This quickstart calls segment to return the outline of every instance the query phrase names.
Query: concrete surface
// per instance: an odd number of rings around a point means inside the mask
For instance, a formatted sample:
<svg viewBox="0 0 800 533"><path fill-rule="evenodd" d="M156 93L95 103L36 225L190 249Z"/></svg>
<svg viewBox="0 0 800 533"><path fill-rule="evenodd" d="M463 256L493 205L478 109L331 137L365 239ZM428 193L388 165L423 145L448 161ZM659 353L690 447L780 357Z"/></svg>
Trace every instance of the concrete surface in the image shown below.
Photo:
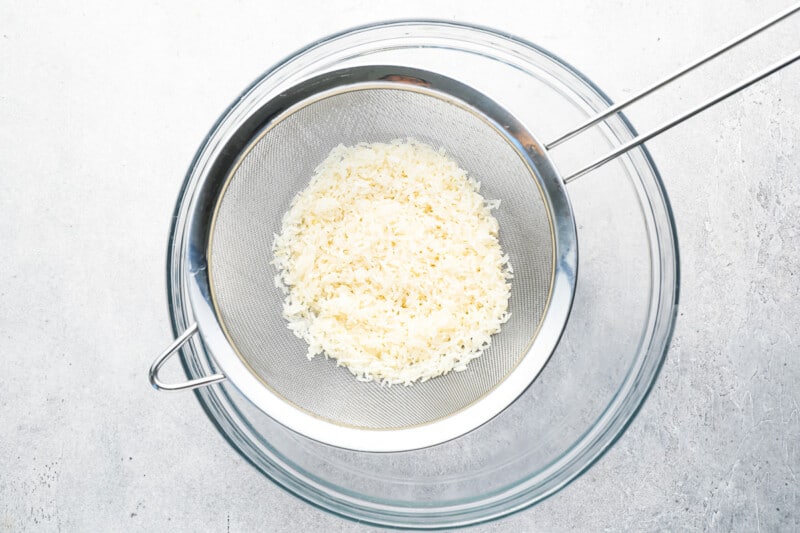
<svg viewBox="0 0 800 533"><path fill-rule="evenodd" d="M786 0L765 1L504 3L490 8L486 2L341 2L338 8L319 9L310 2L104 2L40 3L0 0L0 358L0 531L362 531L370 529L321 512L282 491L243 461L216 432L191 394L156 394L145 378L152 359L170 340L164 281L166 238L173 206L187 164L208 129L227 104L266 67L309 41L346 27L387 18L430 17L477 22L521 35L559 54L590 76L617 100L785 7ZM660 530L798 531L800 522L797 475L800 471L800 178L799 64L649 144L673 201L682 253L682 306L672 349L656 388L626 435L587 474L543 504L474 531ZM743 49L629 113L642 130L722 88L738 77L797 49L800 19L796 17Z"/></svg>

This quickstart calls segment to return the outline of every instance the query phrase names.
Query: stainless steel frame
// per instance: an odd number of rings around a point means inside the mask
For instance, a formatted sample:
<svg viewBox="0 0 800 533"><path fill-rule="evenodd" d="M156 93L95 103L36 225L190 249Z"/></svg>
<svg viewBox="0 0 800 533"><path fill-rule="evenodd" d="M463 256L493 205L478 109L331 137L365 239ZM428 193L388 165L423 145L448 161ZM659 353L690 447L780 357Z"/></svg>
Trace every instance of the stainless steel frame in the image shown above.
<svg viewBox="0 0 800 533"><path fill-rule="evenodd" d="M547 152L614 114L620 110L800 10L800 4L796 4L625 101L610 107L548 144L541 143L508 113L475 90L451 79L429 72L399 67L358 67L329 73L297 84L289 91L273 99L263 98L263 86L257 84L235 104L207 139L197 158L186 185L189 206L178 210L186 214L182 254L187 283L186 290L196 325L185 332L155 361L150 372L150 382L158 389L183 390L215 383L227 378L250 400L274 419L308 437L333 445L368 451L408 450L436 444L466 433L491 419L517 398L536 377L558 343L569 314L575 289L578 261L576 228L565 185L661 133L800 59L800 52L796 52L744 81L654 129L629 141L605 156L563 179L558 175ZM269 390L248 368L236 353L217 318L209 282L207 253L215 206L238 155L258 132L311 102L330 94L381 86L420 92L462 106L488 122L512 145L531 170L550 212L555 262L550 299L535 340L518 366L502 383L473 404L449 417L426 425L399 430L374 431L344 427L324 421L294 407ZM196 331L223 372L179 385L166 385L157 378L158 370Z"/></svg>
<svg viewBox="0 0 800 533"><path fill-rule="evenodd" d="M189 179L190 195L183 243L188 297L200 337L225 377L247 398L277 421L306 436L335 446L375 452L408 450L431 446L457 437L472 430L493 418L525 391L544 366L558 343L569 314L574 294L578 262L576 227L565 187L541 143L505 110L478 92L454 80L429 72L403 67L381 66L353 68L328 74L303 82L277 99L262 102L257 87L235 105L224 122L209 138ZM342 426L323 420L295 407L266 387L237 354L218 317L209 278L208 248L216 206L227 181L243 150L260 132L314 101L342 92L377 88L401 89L425 94L459 106L479 116L504 137L531 171L533 186L538 187L550 214L554 262L549 303L534 340L519 364L501 383L467 408L430 424L395 430L370 430ZM156 374L160 365L153 365L151 381L159 388ZM177 341L170 348L173 353L181 345ZM192 332L188 332L179 339L185 341ZM220 381L211 376L209 383ZM185 386L198 386L195 381Z"/></svg>

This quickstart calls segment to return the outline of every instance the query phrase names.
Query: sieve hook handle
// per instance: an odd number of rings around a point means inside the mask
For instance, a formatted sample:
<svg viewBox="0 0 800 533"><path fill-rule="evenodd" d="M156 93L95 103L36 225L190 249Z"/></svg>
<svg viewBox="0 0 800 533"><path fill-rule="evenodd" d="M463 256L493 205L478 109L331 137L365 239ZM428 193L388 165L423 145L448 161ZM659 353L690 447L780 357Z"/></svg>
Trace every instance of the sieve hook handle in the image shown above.
<svg viewBox="0 0 800 533"><path fill-rule="evenodd" d="M193 323L190 327L175 340L153 363L149 372L149 381L156 390L175 391L189 390L210 385L227 379L223 374L214 374L177 384L168 384L161 381L158 377L158 373L163 365L198 331L197 323Z"/></svg>

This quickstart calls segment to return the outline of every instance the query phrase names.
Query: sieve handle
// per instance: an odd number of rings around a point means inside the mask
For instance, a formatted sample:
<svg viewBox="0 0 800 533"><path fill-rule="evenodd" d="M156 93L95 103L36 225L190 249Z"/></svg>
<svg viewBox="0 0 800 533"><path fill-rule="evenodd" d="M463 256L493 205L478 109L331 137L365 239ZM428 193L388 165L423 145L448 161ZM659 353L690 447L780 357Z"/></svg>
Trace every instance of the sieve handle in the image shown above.
<svg viewBox="0 0 800 533"><path fill-rule="evenodd" d="M198 331L197 323L193 323L190 327L173 342L153 363L149 372L149 381L156 390L175 391L189 390L210 385L227 379L223 374L214 374L177 384L168 384L161 381L158 377L158 373L163 365L168 361L171 356L178 352L183 345Z"/></svg>
<svg viewBox="0 0 800 533"><path fill-rule="evenodd" d="M638 101L689 72L732 49L736 46L800 11L800 1L780 13L679 70L624 101L613 105L589 119L582 124L546 145L546 150L551 150L619 112L624 108ZM564 178L563 182L568 183L599 167L688 119L757 82L767 77L800 59L800 52L796 52L735 86L707 100L698 106L646 133L638 136L580 170Z"/></svg>

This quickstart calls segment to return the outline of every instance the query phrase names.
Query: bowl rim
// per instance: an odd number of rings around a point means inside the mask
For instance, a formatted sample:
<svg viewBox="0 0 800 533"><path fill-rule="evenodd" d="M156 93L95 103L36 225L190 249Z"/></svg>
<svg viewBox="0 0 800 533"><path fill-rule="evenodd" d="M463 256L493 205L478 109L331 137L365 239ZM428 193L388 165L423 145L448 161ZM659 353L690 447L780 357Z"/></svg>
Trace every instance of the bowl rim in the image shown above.
<svg viewBox="0 0 800 533"><path fill-rule="evenodd" d="M568 476L551 484L549 490L530 498L530 486L506 497L495 495L479 505L436 508L433 513L415 513L405 508L381 509L379 505L366 508L344 495L337 499L333 498L328 488L301 481L278 468L267 471L253 459L231 435L232 427L226 427L213 410L219 408L220 398L212 396L208 388L195 391L203 409L217 428L240 454L280 486L316 507L343 517L385 527L409 527L421 529L437 529L479 524L522 510L554 494L591 467L618 439L637 415L650 392L663 365L674 330L680 289L679 249L673 213L662 179L646 146L641 146L635 152L651 176L653 182L647 198L658 203L666 219L658 234L659 242L670 248L671 256L660 264L666 268L661 273L662 281L671 281L671 291L659 291L659 298L653 305L657 313L653 330L658 329L658 335L653 335L650 343L639 350L652 355L647 365L632 369L623 383L638 390L638 397L630 401L618 392L598 419L607 423L603 430L590 435L589 430L575 442L592 438L592 446L575 457L560 457L574 468ZM611 100L586 76L554 54L526 40L511 34L474 24L437 20L407 19L368 24L342 31L316 41L292 54L269 69L244 91L244 96L266 77L288 63L318 47L354 34L398 26L431 26L498 37L548 59L574 78L606 105L611 105ZM170 230L167 261L167 291L171 321L175 332L180 333L186 326L187 310L171 288L181 286L180 271L173 273L181 204L190 192L190 177L203 149L231 110L233 103L223 113L213 126L196 153L180 190ZM198 374L197 362L184 354L181 359L185 370L189 376ZM636 131L624 115L620 112L617 117L627 134L636 135ZM627 407L623 417L608 412L613 405ZM187 347L193 356L204 347L193 341ZM432 516L439 518L431 522Z"/></svg>

